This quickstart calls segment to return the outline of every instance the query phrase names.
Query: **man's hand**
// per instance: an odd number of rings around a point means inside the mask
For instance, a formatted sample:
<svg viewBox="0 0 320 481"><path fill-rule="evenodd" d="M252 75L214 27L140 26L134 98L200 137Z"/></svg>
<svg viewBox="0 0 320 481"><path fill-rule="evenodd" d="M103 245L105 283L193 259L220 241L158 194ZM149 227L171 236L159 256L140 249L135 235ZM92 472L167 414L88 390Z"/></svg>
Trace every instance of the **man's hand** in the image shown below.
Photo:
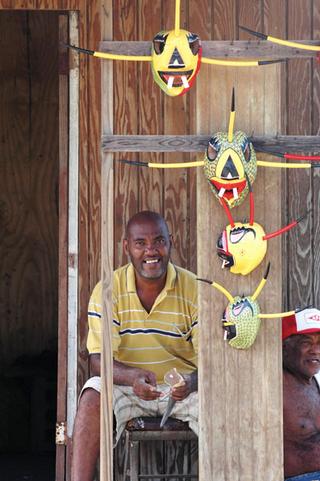
<svg viewBox="0 0 320 481"><path fill-rule="evenodd" d="M113 360L113 380L114 384L119 385L133 386L133 392L140 398L144 400L152 400L157 399L160 395L162 391L157 391L156 386L156 378L155 374L151 371L146 370L125 365L125 364L115 360Z"/></svg>
<svg viewBox="0 0 320 481"><path fill-rule="evenodd" d="M133 390L136 395L140 398L144 400L153 400L157 399L161 395L161 391L157 391L156 384L156 377L154 373L149 371L142 371L136 378L133 383Z"/></svg>
<svg viewBox="0 0 320 481"><path fill-rule="evenodd" d="M179 401L181 401L187 397L191 392L196 391L197 391L198 387L198 375L197 371L196 371L191 374L187 374L183 375L185 383L182 385L177 387L173 387L171 391L171 396L174 400Z"/></svg>

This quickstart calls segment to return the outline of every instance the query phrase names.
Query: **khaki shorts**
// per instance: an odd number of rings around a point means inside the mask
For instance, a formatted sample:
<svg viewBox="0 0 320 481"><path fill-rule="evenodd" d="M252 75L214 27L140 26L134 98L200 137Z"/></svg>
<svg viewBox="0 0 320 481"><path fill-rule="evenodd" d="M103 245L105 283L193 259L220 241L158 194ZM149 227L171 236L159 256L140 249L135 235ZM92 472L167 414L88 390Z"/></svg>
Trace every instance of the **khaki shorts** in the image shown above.
<svg viewBox="0 0 320 481"><path fill-rule="evenodd" d="M162 416L166 408L168 399L158 399L150 401L145 401L141 399L134 394L131 386L123 386L113 385L113 409L116 420L116 442L118 442L127 422L133 418L147 416L153 417ZM193 392L184 400L176 403L170 416L188 423L190 428L198 435L198 392ZM81 391L79 398L86 389L91 388L101 394L101 379L98 375L87 380ZM164 385L158 385L156 389L167 391L168 386Z"/></svg>

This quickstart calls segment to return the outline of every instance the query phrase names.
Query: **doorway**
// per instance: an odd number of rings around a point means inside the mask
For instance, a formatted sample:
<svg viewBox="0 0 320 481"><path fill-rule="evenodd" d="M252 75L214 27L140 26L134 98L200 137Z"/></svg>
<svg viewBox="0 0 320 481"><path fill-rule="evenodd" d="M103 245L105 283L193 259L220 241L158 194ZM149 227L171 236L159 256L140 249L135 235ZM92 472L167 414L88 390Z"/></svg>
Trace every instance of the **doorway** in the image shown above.
<svg viewBox="0 0 320 481"><path fill-rule="evenodd" d="M0 340L0 469L2 481L55 481L55 435L57 384L59 251L59 12L19 11L1 10L0 15L0 175Z"/></svg>

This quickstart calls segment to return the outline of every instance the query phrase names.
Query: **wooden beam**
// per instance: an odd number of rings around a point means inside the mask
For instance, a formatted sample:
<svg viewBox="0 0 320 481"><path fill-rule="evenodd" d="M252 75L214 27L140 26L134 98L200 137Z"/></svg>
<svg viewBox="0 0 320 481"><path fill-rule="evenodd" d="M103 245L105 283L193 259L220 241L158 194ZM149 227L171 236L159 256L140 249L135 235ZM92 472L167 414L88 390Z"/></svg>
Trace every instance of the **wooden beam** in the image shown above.
<svg viewBox="0 0 320 481"><path fill-rule="evenodd" d="M237 41L232 40L224 41L211 41L202 41L203 53L203 57L216 58L261 58L270 59L299 58L315 58L318 53L300 49L278 45L272 43L268 41L245 40ZM99 43L99 51L116 54L129 55L143 55L147 56L151 54L152 42L148 41L104 41ZM319 41L304 41L313 46L319 45Z"/></svg>
<svg viewBox="0 0 320 481"><path fill-rule="evenodd" d="M193 135L189 136L169 135L108 135L106 134L102 136L102 148L104 153L111 152L204 152L211 136L207 135ZM297 136L293 135L289 136L281 135L271 135L267 136L252 136L251 139L257 149L262 148L267 149L273 152L320 152L320 137L315 135L313 136Z"/></svg>
<svg viewBox="0 0 320 481"><path fill-rule="evenodd" d="M223 338L221 316L227 304L225 297L208 285L200 285L199 290L199 318L201 322L199 346L199 401L200 405L199 466L199 481L211 480L220 481L261 479L261 481L276 481L283 479L282 464L282 409L281 320L264 319L253 347L247 350L232 349ZM197 118L197 133L202 135L228 126L227 98L221 92L230 92L234 84L237 91L247 93L237 97L238 108L237 123L249 132L254 128L256 132L273 134L280 129L280 77L278 65L267 69L256 70L252 73L247 68L239 75L232 69L225 69L220 73L216 68L213 76L207 67L199 80L197 91L197 110L202 113ZM264 263L248 276L238 276L221 269L221 263L214 254L216 248L215 244L218 236L226 224L225 214L208 188L206 180L198 168L197 191L198 276L214 280L227 288L232 295L250 295L256 288L264 274L268 259L272 264L269 279L259 298L261 311L265 313L280 312L282 307L281 282L281 240L275 238L268 246L268 255ZM261 169L254 185L255 197L255 220L263 224L268 233L281 225L281 190L280 186L281 174L277 169ZM248 218L249 206L248 198L240 207L233 210L234 219ZM206 107L210 104L216 106L213 110Z"/></svg>
<svg viewBox="0 0 320 481"><path fill-rule="evenodd" d="M113 221L113 202L114 196L113 175L113 157L111 153L103 154L102 162L101 183L102 204L101 209L101 257L102 263L101 276L103 284L103 311L102 336L101 377L101 412L100 425L101 429L100 448L100 481L113 481L113 413L112 409L113 391L112 334L112 289L113 267L113 238L114 234ZM101 117L102 131L111 134L113 130L113 63L103 62L102 68ZM101 6L101 30L103 38L111 38L113 30L113 0L106 0Z"/></svg>

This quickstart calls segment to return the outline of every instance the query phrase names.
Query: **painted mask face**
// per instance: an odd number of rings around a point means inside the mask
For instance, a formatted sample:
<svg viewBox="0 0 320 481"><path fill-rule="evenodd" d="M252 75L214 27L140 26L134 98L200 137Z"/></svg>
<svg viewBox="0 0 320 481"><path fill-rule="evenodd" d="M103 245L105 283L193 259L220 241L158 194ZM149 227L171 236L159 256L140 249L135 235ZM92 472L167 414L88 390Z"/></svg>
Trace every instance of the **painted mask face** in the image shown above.
<svg viewBox="0 0 320 481"><path fill-rule="evenodd" d="M252 186L256 177L257 169L257 165L256 154L252 144L248 139L245 133L241 131L237 131L233 136L231 141L228 140L228 134L224 132L218 132L210 139L204 160L204 172L214 194L218 198L224 199L228 206L232 208L241 204L245 198L249 190L249 186L247 180L247 176Z"/></svg>
<svg viewBox="0 0 320 481"><path fill-rule="evenodd" d="M264 239L265 233L261 225L254 222L253 224L236 222L233 227L229 224L220 235L217 242L217 253L223 262L222 267L229 268L231 273L246 275L253 271L264 259L267 249L267 241Z"/></svg>
<svg viewBox="0 0 320 481"><path fill-rule="evenodd" d="M180 29L177 35L174 30L160 32L153 38L152 55L152 69L154 80L165 93L170 96L178 96L187 92L191 87L200 68L202 51L200 38L196 35L185 30Z"/></svg>
<svg viewBox="0 0 320 481"><path fill-rule="evenodd" d="M228 305L224 313L222 321L225 332L225 338L228 342L230 346L239 349L247 349L251 347L255 341L261 325L261 319L259 318L260 310L259 304L251 296L245 297L236 296Z"/></svg>

